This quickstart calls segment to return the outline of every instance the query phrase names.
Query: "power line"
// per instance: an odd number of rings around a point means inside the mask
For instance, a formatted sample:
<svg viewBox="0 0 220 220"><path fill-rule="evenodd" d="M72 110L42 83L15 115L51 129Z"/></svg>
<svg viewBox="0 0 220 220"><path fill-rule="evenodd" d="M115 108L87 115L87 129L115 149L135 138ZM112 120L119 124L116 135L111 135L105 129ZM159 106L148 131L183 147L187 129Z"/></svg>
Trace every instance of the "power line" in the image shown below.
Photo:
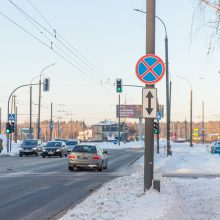
<svg viewBox="0 0 220 220"><path fill-rule="evenodd" d="M68 47L60 40L56 37L56 31L55 34L54 34L49 31L44 27L37 21L34 19L27 13L18 6L13 1L9 0L10 3L14 5L18 11L29 20L34 27L50 41L51 41L51 47L54 46L55 46L60 50L66 55L70 58L73 59L65 51L59 47L46 36L35 24L35 23L50 35L53 37L64 47L81 62L91 71L95 73L98 76L102 78L100 82L97 84L103 83L101 82L106 80L105 76L104 78L103 75L104 74L99 74L93 67L92 69L90 64L89 66L89 62L85 57L81 58L78 54L73 51ZM45 19L31 2L29 0L29 2L31 5L44 20L46 20ZM76 61L78 65L82 65L75 60L74 61L75 63ZM107 79L107 83L109 80L110 79ZM48 26L52 27L51 25ZM55 30L54 28L51 29ZM50 23L48 22L47 22L48 24ZM86 63L85 61L86 59ZM81 67L82 69L82 66Z"/></svg>
<svg viewBox="0 0 220 220"><path fill-rule="evenodd" d="M87 61L88 64L92 66L92 67L96 69L96 71L101 72L91 63L90 62L86 57L85 57L77 50L76 49L76 48L71 45L62 35L58 33L54 27L50 24L48 20L46 20L46 19L34 5L30 0L27 0L29 3L35 10L39 15L48 25L54 32L55 36L54 37L56 38L58 34L73 50L74 50L77 54L83 58L83 59ZM105 74L102 73L101 75L103 77L102 75L105 75L108 80L109 78L109 76ZM81 59L80 57L78 58Z"/></svg>

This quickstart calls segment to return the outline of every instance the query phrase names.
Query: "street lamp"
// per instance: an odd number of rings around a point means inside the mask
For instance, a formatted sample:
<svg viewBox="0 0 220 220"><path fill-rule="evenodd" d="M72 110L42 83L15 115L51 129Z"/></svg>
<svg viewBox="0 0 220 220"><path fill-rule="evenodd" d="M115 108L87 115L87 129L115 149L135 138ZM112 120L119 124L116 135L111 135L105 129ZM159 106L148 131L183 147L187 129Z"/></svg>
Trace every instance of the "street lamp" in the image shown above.
<svg viewBox="0 0 220 220"><path fill-rule="evenodd" d="M176 76L179 78L185 81L189 84L190 88L190 147L192 147L193 146L192 141L192 86L191 82L187 79L181 76Z"/></svg>
<svg viewBox="0 0 220 220"><path fill-rule="evenodd" d="M168 51L168 42L167 29L165 24L161 18L157 16L155 16L162 24L165 30L165 50L166 74L166 102L167 120L166 127L167 145L167 156L172 155L170 143L170 118L171 110L170 112L171 106L171 94L169 86L171 86L171 83L169 83L169 68ZM138 9L134 9L134 10L139 12L147 14L145 13L147 12Z"/></svg>
<svg viewBox="0 0 220 220"><path fill-rule="evenodd" d="M37 135L37 139L40 139L40 116L41 102L41 78L44 71L50 67L56 64L54 63L52 64L47 66L41 70L39 77L40 77L39 82L39 97L38 112L38 124Z"/></svg>

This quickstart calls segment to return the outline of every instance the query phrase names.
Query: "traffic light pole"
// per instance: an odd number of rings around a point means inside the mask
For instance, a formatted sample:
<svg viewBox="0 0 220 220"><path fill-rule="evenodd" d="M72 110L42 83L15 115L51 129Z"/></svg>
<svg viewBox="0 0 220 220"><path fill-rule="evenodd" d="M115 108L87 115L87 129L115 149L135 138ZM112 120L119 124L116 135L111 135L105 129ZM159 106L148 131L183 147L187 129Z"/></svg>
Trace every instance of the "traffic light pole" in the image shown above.
<svg viewBox="0 0 220 220"><path fill-rule="evenodd" d="M118 124L118 144L120 147L120 92L119 95L119 101L118 99L119 103L119 111Z"/></svg>
<svg viewBox="0 0 220 220"><path fill-rule="evenodd" d="M7 114L7 122L9 118L9 110L10 104L10 100L14 92L20 88L32 85L38 85L38 83L36 84L25 84L18 87L12 91L8 99L8 103ZM9 134L7 134L7 152L9 152Z"/></svg>

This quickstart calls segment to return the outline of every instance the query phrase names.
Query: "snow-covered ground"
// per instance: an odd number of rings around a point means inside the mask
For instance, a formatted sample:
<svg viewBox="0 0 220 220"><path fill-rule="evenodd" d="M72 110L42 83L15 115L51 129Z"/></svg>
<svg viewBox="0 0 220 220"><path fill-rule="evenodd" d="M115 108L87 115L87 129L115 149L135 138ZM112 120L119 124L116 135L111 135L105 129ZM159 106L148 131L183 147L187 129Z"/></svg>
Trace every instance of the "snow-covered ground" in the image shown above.
<svg viewBox="0 0 220 220"><path fill-rule="evenodd" d="M11 152L9 148L9 152L7 152L7 139L5 135L0 135L0 137L3 141L3 150L0 154L0 156L14 156L18 155L19 151L19 147L21 143L19 140L17 143L12 142L11 148Z"/></svg>
<svg viewBox="0 0 220 220"><path fill-rule="evenodd" d="M82 202L76 205L74 209L68 211L60 220L93 220L97 219L112 220L145 220L149 219L153 220L184 220L197 219L195 220L220 219L220 200L219 202L220 193L219 189L220 181L220 177L211 178L172 178L162 177L162 174L188 174L200 174L200 177L204 174L210 174L218 176L220 173L220 155L214 155L209 152L207 145L194 145L191 149L188 143L178 144L172 143L173 157L166 157L165 151L162 148L160 154L155 156L155 178L161 179L161 191L160 193L152 189L144 193L143 190L143 157L135 165L135 173L129 176L124 176L111 181L105 184Z"/></svg>

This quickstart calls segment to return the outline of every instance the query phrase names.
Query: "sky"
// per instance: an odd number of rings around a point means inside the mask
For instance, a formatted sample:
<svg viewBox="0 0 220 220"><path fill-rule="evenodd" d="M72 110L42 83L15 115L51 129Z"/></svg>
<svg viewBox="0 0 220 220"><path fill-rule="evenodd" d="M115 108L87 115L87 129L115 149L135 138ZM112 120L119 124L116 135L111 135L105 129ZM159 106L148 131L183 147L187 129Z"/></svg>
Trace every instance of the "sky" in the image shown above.
<svg viewBox="0 0 220 220"><path fill-rule="evenodd" d="M42 120L50 118L50 103L53 102L54 112L54 120L60 119L65 120L83 120L90 125L105 119L116 120L116 106L118 99L114 85L116 78L122 78L124 84L145 85L137 79L135 72L135 66L140 57L145 56L146 32L146 21L145 14L134 11L133 9L146 10L146 0L113 0L109 1L97 0L64 0L60 1L48 0L1 0L0 23L1 28L0 43L0 105L2 109L2 120L6 121L7 105L8 97L13 90L20 85L38 82L41 71L46 67L54 63L56 64L44 70L42 78L50 76L50 92L42 92L42 101L41 116ZM218 85L220 80L219 54L219 45L207 56L211 31L205 27L205 18L197 6L198 0L156 0L156 15L162 19L167 27L169 43L169 66L172 83L172 99L171 120L189 120L189 98L191 85L193 92L193 121L200 121L202 112L202 101L205 101L205 121L220 119L220 105L217 101L220 90ZM23 87L16 92L16 101L18 108L18 121L29 121L29 87ZM121 103L134 104L142 104L142 92L140 88L132 88L124 87L121 99ZM164 40L165 34L164 29L160 22L156 20L156 44L155 53L164 60ZM159 103L166 105L165 76L162 81L157 84ZM38 87L33 85L33 120L37 121ZM186 78L190 83L180 78Z"/></svg>

